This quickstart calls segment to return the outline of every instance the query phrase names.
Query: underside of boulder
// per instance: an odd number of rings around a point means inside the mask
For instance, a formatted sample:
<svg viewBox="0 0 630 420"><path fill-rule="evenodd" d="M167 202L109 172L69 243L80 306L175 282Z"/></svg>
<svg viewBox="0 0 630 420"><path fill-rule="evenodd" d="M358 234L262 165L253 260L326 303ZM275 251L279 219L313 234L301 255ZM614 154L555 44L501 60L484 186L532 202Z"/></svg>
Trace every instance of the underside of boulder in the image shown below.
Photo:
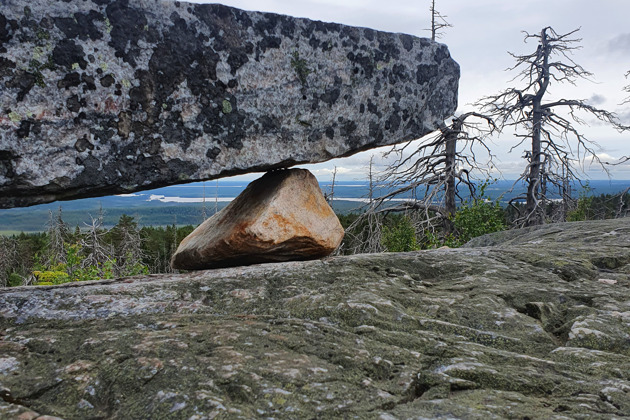
<svg viewBox="0 0 630 420"><path fill-rule="evenodd" d="M53 286L0 289L0 418L36 418L36 413L70 419L103 418L140 419L251 418L468 419L607 419L628 417L630 405L630 218L615 220L558 224L496 234L474 242L476 247L415 252L360 255L302 262L288 262Z"/></svg>
<svg viewBox="0 0 630 420"><path fill-rule="evenodd" d="M157 0L3 0L0 10L0 208L31 205L57 200L129 192L185 182L324 161L379 146L418 138L435 129L456 110L459 69L445 45L416 37L266 13L249 12L216 4L197 4Z"/></svg>

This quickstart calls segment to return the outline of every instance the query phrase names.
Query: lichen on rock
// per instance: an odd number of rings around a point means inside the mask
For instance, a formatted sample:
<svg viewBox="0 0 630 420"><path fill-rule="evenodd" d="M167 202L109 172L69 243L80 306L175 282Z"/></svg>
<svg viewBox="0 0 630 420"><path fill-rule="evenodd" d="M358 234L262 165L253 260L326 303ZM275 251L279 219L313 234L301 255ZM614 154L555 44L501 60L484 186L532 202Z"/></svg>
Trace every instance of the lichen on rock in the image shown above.
<svg viewBox="0 0 630 420"><path fill-rule="evenodd" d="M249 12L217 4L194 4L162 0L68 0L60 3L46 0L5 0L0 14L0 209L57 200L132 191L179 183L290 166L298 163L319 162L374 147L418 138L433 130L456 110L459 69L445 45L415 37L267 13ZM73 147L83 137L95 147L81 151Z"/></svg>
<svg viewBox="0 0 630 420"><path fill-rule="evenodd" d="M180 418L211 417L245 418L307 418L316 414L323 418L597 418L622 418L630 411L630 218L615 220L559 224L486 236L463 248L393 254L373 254L202 271L192 273L140 277L48 287L0 289L0 418L29 410L65 418ZM598 282L603 277L618 281L613 284Z"/></svg>

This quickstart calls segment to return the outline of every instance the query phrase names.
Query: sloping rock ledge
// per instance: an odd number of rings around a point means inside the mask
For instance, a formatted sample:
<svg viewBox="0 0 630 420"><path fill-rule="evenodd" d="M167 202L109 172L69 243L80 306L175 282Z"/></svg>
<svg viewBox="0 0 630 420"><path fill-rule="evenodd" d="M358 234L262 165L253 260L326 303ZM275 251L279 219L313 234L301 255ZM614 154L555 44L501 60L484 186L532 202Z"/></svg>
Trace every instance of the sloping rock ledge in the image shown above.
<svg viewBox="0 0 630 420"><path fill-rule="evenodd" d="M366 255L213 270L166 276L149 276L56 287L22 288L0 291L0 417L7 418L29 412L68 418L167 418L200 419L224 415L229 418L489 418L601 419L627 416L630 411L630 219L562 224L481 238L467 248L396 254Z"/></svg>

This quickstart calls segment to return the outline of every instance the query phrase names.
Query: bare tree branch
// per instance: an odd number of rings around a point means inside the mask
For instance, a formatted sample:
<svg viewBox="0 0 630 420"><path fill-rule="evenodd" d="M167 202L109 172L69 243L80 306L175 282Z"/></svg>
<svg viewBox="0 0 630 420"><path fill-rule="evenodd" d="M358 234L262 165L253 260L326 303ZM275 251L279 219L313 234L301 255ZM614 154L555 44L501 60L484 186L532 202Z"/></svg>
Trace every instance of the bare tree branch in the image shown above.
<svg viewBox="0 0 630 420"><path fill-rule="evenodd" d="M512 150L529 140L532 144L525 155L528 164L518 181L524 181L528 187L526 195L512 198L512 204L525 199L525 209L517 220L517 225L532 225L544 223L545 208L549 200L547 192L550 186L557 187L561 192L563 200L571 200L567 186L570 180L576 180L587 159L607 170L605 165L597 155L599 145L585 137L575 126L586 124L582 115L590 115L622 132L629 128L622 125L614 113L595 107L583 100L562 99L545 102L551 83L568 83L574 85L578 79L590 80L592 74L574 61L569 54L579 48L580 39L572 37L579 29L560 35L552 27L544 27L540 33L532 34L525 32L524 43L533 40L538 44L536 50L528 55L509 54L516 60L516 64L508 70L519 70L513 80L524 82L524 87L511 87L497 94L484 98L476 104L495 120L501 131L510 128L518 130L518 143Z"/></svg>
<svg viewBox="0 0 630 420"><path fill-rule="evenodd" d="M452 118L448 125L443 124L439 130L421 139L418 144L410 142L392 147L385 155L395 160L379 175L378 183L381 187L377 197L374 190L374 177L370 169L370 197L362 215L346 232L351 232L359 226L365 227L359 234L367 244L362 244L361 252L377 252L381 250L380 239L380 232L374 228L375 224L382 223L382 217L390 213L403 212L408 213L413 221L416 232L434 232L439 225L441 234L446 235L453 232L452 222L459 202L463 201L461 192L465 191L473 197L476 192L475 183L470 174L476 172L482 175L485 179L489 178L490 167L478 162L477 151L482 150L491 162L493 157L485 140L497 129L492 118L477 112L469 112ZM378 236L379 241L365 239L366 228Z"/></svg>
<svg viewBox="0 0 630 420"><path fill-rule="evenodd" d="M626 92L630 94L630 85L627 85L622 89ZM620 104L623 104L630 103L630 97L628 97ZM630 71L629 71L627 72L626 72L625 76L627 79L630 75Z"/></svg>

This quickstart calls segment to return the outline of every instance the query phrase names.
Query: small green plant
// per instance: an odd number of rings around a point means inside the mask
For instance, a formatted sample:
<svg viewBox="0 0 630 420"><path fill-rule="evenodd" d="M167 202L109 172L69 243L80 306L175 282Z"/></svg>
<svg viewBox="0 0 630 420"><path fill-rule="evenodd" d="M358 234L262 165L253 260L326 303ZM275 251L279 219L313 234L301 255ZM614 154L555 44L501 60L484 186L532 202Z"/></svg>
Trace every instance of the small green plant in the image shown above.
<svg viewBox="0 0 630 420"><path fill-rule="evenodd" d="M79 244L66 245L65 244L66 252L66 270L69 276L72 278L75 271L79 269L80 265L84 258L80 254L82 249Z"/></svg>
<svg viewBox="0 0 630 420"><path fill-rule="evenodd" d="M383 229L381 240L383 247L389 252L405 252L419 250L420 248L416 238L416 232L411 220L406 216L398 218L393 226L384 226Z"/></svg>
<svg viewBox="0 0 630 420"><path fill-rule="evenodd" d="M55 285L65 283L71 281L69 275L63 270L51 270L41 271L37 270L32 272L37 280L36 285Z"/></svg>
<svg viewBox="0 0 630 420"><path fill-rule="evenodd" d="M292 54L291 65L295 71L302 85L306 85L307 81L307 76L313 71L308 68L305 60L301 58L298 51L296 51Z"/></svg>
<svg viewBox="0 0 630 420"><path fill-rule="evenodd" d="M504 213L498 202L491 202L479 199L475 199L471 205L464 207L457 211L454 220L454 225L458 235L457 241L461 246L473 238L489 233L501 231L507 229Z"/></svg>
<svg viewBox="0 0 630 420"><path fill-rule="evenodd" d="M128 276L143 275L149 274L149 270L148 267L140 262L137 261L132 264L127 266L125 272L124 271L124 276ZM128 253L126 257L127 260L131 259L132 257L131 253Z"/></svg>
<svg viewBox="0 0 630 420"><path fill-rule="evenodd" d="M465 203L456 213L453 222L458 236L457 241L461 246L473 238L489 233L505 230L507 226L505 218L505 214L499 203L500 197L494 201L488 200L486 196L485 191L490 184L489 181L482 183L479 189L479 196L474 198L471 203Z"/></svg>
<svg viewBox="0 0 630 420"><path fill-rule="evenodd" d="M23 279L19 274L15 273L11 273L8 277L7 284L8 287L12 287L21 286L23 283Z"/></svg>
<svg viewBox="0 0 630 420"><path fill-rule="evenodd" d="M461 244L457 236L451 233L443 237L438 234L434 232L427 232L424 239L423 248L428 249L434 249L439 248L445 246L451 248L457 248L464 244Z"/></svg>
<svg viewBox="0 0 630 420"><path fill-rule="evenodd" d="M494 201L488 200L486 196L485 191L490 183L487 181L481 184L478 197L472 199L472 201L464 202L451 220L453 225L454 232L443 236L432 232L425 234L424 247L429 248L437 248L441 246L447 246L453 248L462 246L473 238L489 233L501 231L507 229L507 224L505 218L505 214L499 203L500 198Z"/></svg>
<svg viewBox="0 0 630 420"><path fill-rule="evenodd" d="M591 212L593 205L594 198L592 194L593 191L588 181L587 181L580 192L575 210L571 211L567 214L567 221L583 221L588 220L592 217Z"/></svg>

